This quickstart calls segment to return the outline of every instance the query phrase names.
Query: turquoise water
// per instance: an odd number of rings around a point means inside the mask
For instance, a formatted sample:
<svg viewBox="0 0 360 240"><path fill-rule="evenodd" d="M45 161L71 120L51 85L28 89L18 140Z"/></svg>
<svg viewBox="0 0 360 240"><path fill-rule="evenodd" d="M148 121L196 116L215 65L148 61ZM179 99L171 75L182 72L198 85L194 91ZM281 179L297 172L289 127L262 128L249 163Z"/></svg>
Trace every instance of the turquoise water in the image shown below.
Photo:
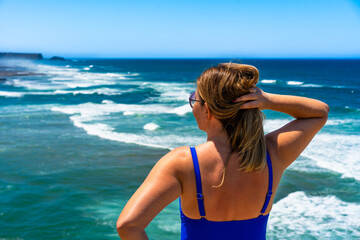
<svg viewBox="0 0 360 240"><path fill-rule="evenodd" d="M0 239L117 239L115 226L117 218L127 201L146 176L155 162L171 149L180 146L201 144L206 138L205 134L198 130L187 101L188 93L195 89L195 79L206 68L227 60L206 59L194 60L131 60L107 59L75 59L62 62L41 61L31 62L4 62L0 63L40 74L32 76L10 77L0 85L0 168L2 173L0 179ZM260 71L260 82L258 86L265 91L282 94L293 94L316 98L328 103L331 109L328 122L294 164L285 172L275 199L275 203L270 216L267 235L269 239L360 239L360 233L360 74L360 60L253 60L242 61L256 66ZM179 239L180 227L178 203L174 201L146 229L150 239ZM280 113L266 111L265 131L269 132L287 123L292 118Z"/></svg>

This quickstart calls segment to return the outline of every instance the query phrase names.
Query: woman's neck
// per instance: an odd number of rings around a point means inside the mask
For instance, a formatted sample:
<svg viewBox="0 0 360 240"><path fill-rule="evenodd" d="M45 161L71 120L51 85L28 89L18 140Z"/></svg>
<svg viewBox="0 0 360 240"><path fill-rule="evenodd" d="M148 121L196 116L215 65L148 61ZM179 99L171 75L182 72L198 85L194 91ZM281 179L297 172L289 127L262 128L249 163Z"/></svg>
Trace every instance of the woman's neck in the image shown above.
<svg viewBox="0 0 360 240"><path fill-rule="evenodd" d="M218 150L220 150L226 152L230 152L231 150L228 140L229 139L225 131L223 129L220 131L215 131L207 132L207 142L212 142Z"/></svg>

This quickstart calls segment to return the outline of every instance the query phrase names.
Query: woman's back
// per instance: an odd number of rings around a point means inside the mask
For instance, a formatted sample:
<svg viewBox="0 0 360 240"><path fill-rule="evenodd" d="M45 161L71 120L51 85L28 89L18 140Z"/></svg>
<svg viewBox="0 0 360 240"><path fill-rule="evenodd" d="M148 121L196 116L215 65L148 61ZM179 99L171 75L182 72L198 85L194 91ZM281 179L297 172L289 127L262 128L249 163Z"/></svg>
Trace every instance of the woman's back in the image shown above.
<svg viewBox="0 0 360 240"><path fill-rule="evenodd" d="M214 153L210 150L214 144L207 144L207 146L198 146L197 148L203 148L205 156L212 153L216 157L206 156L212 160L205 160L200 166L197 151L194 147L190 148L191 152L194 169L195 185L195 192L191 195L195 196L195 203L201 219L194 219L185 215L180 205L181 223L181 239L237 239L240 231L242 239L266 239L266 228L269 214L265 213L268 208L272 196L273 184L273 173L271 159L267 153L268 172L267 177L268 182L265 194L261 194L264 183L263 177L267 174L258 173L256 176L251 173L240 174L242 177L235 175L228 177L230 180L228 184L220 191L216 192L211 191L210 188L214 189L214 185L208 188L207 184L202 184L202 182L213 182L212 178L218 174L207 174L210 172L200 173L201 165L204 165L203 170L208 170L212 173L215 165L215 171L224 160L216 147ZM255 209L256 217L249 217L243 218L249 215L254 209L241 210L248 206L257 205L259 198L263 200L259 211ZM242 186L249 183L250 188L238 187L238 185ZM206 195L203 187L210 189ZM216 216L216 219L210 219L209 215ZM194 197L190 201L194 207ZM210 200L205 203L205 198ZM239 219L239 214L243 216ZM205 209L208 204L210 206ZM185 184L184 188L188 187ZM196 209L191 211L196 212ZM237 199L240 201L233 201Z"/></svg>
<svg viewBox="0 0 360 240"><path fill-rule="evenodd" d="M258 217L265 201L265 197L268 190L269 176L268 165L262 171L246 173L238 170L238 154L232 153L226 168L224 181L220 187L216 187L222 182L224 165L227 153L216 147L215 142L207 142L196 147L196 150L199 163L206 216L206 220L217 221L225 221L249 219ZM188 172L183 184L183 193L181 196L183 213L189 218L196 219L200 218L196 196L196 190L195 175L190 150L188 150L188 159L186 164ZM272 160L275 169L273 185L273 190L274 194L278 185L279 174L277 170L277 164ZM269 214L272 204L272 197L269 206L266 210L265 214Z"/></svg>

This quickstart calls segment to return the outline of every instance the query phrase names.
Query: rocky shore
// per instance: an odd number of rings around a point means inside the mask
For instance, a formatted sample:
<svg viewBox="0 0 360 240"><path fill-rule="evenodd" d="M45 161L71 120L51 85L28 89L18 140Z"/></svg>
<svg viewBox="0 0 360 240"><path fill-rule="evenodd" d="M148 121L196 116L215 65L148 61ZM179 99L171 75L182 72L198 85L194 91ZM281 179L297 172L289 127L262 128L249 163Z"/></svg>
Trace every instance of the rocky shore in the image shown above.
<svg viewBox="0 0 360 240"><path fill-rule="evenodd" d="M42 75L44 74L31 72L22 69L17 66L9 66L7 63L0 60L0 84L4 82L10 77L26 76L35 75Z"/></svg>
<svg viewBox="0 0 360 240"><path fill-rule="evenodd" d="M0 84L5 82L9 77L18 77L22 76L41 75L45 75L41 73L30 72L28 71L24 68L17 66L16 62L19 60L42 60L44 59L42 54L40 53L18 53L4 52L0 52ZM47 60L58 61L65 61L65 58L57 56L55 56Z"/></svg>

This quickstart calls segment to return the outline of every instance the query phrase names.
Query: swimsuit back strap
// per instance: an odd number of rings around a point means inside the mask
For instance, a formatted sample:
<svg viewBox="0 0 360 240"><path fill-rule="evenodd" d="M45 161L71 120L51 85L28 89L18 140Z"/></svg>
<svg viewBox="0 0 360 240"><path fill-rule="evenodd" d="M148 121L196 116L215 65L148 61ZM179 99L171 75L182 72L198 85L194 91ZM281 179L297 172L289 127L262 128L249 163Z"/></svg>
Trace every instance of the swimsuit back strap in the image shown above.
<svg viewBox="0 0 360 240"><path fill-rule="evenodd" d="M261 211L261 215L263 215L265 212L267 208L270 201L272 195L273 177L273 171L270 157L268 151L266 151L266 158L268 166L269 175L269 179L268 192L267 191L265 202Z"/></svg>
<svg viewBox="0 0 360 240"><path fill-rule="evenodd" d="M204 202L202 190L201 178L198 160L195 148L194 147L190 147L194 167L196 184L197 196L198 205L201 218L206 218L204 206Z"/></svg>

